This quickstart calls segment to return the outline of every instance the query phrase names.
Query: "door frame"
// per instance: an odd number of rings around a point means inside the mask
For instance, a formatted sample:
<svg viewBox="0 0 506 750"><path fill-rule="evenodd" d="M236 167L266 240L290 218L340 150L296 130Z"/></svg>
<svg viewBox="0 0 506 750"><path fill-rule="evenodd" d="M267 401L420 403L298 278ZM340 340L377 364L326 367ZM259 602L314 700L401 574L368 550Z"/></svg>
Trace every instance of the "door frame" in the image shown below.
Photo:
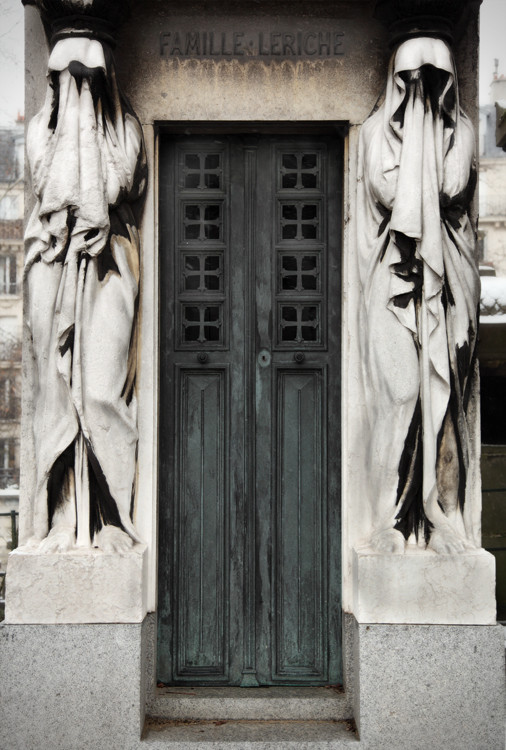
<svg viewBox="0 0 506 750"><path fill-rule="evenodd" d="M314 137L323 136L335 136L341 143L339 150L339 190L336 204L339 216L337 222L340 229L337 254L340 265L337 275L339 280L339 313L342 306L342 288L344 189L344 148L347 125L342 123L288 122L192 122L164 123L158 125L159 145L161 139L167 136L184 136L190 138L194 136L227 136L231 135L258 136L268 135L281 137L300 136ZM162 287L163 279L167 277L166 262L172 263L163 250L163 222L160 217L159 244L159 325L160 329L159 382L163 384L164 356L162 350L162 342L167 335L174 337L174 330L164 332L164 326L167 319L166 306L172 304L170 296L164 295ZM161 484L168 479L169 473L161 470L161 456L167 455L168 460L174 461L173 447L166 444L167 437L160 429L158 443L159 458L158 516L160 520L161 496L171 494L171 488ZM341 436L337 448L337 494L339 498L335 505L334 510L338 515L336 527L340 533L341 499ZM339 539L334 571L339 578L339 597L338 616L341 620L342 587L341 582L341 539ZM159 392L159 416L163 413L169 403L173 404L173 393L168 394L160 387ZM342 345L341 341L342 317L340 313L337 337L338 380L341 381L341 359ZM341 424L341 406L340 397L343 387L339 385L339 394L335 401L336 407L328 417L336 420ZM157 578L163 562L163 552L157 544ZM162 193L163 170L159 167L158 191ZM342 642L339 651L339 662L342 659ZM250 256L245 263L253 263ZM174 586L173 579L168 585ZM160 216L160 205L157 212Z"/></svg>

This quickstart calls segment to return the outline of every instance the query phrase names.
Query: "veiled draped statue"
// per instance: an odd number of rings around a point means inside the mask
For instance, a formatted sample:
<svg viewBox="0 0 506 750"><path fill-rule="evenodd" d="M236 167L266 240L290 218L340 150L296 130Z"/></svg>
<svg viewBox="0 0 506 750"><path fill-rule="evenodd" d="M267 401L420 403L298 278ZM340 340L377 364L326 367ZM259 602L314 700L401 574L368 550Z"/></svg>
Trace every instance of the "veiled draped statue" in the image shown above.
<svg viewBox="0 0 506 750"><path fill-rule="evenodd" d="M33 539L46 553L96 545L106 551L124 551L138 538L132 522L137 444L135 385L139 264L138 208L146 182L146 167L141 126L117 87L112 50L115 27L127 7L126 3L61 0L37 3L50 36L47 95L43 108L29 124L27 150L36 202L26 233L25 283L28 321L35 363L34 404L35 485L33 499Z"/></svg>
<svg viewBox="0 0 506 750"><path fill-rule="evenodd" d="M476 496L479 489L477 477L478 445L475 407L477 383L476 342L480 283L475 256L476 233L469 213L476 180L474 156L475 138L471 122L460 109L455 64L448 44L440 38L415 37L401 43L391 58L384 103L362 126L359 150L357 248L363 301L360 313L360 345L369 439L367 446L367 490L373 508L374 526L371 544L377 551L402 553L409 538L442 553L458 553L479 545Z"/></svg>

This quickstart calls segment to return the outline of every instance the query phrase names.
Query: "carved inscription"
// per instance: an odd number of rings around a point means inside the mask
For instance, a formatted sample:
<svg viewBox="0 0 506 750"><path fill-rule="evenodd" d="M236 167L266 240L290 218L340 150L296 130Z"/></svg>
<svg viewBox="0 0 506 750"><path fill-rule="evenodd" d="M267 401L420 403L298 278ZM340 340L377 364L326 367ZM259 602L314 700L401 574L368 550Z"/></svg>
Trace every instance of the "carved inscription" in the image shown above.
<svg viewBox="0 0 506 750"><path fill-rule="evenodd" d="M160 55L165 58L242 58L255 57L266 58L335 57L344 55L343 43L344 31L331 31L315 30L306 32L298 31L291 32L279 31L250 33L242 31L169 31L160 33Z"/></svg>

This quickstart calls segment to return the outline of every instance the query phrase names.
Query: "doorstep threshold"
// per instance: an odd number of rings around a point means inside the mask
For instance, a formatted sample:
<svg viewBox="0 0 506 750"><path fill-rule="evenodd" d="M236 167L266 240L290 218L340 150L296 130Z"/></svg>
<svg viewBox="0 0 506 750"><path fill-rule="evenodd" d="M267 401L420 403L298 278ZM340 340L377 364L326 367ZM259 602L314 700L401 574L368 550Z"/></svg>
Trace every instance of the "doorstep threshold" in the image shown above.
<svg viewBox="0 0 506 750"><path fill-rule="evenodd" d="M352 713L348 698L341 687L265 687L251 688L229 687L205 687L189 688L185 686L169 686L156 689L155 693L146 710L149 716L177 720L276 720L332 721L351 719Z"/></svg>
<svg viewBox="0 0 506 750"><path fill-rule="evenodd" d="M201 750L222 750L226 748L233 750L359 750L361 745L352 722L344 721L204 721L184 722L147 719L140 747L167 750L172 747L176 750L189 750L195 748Z"/></svg>

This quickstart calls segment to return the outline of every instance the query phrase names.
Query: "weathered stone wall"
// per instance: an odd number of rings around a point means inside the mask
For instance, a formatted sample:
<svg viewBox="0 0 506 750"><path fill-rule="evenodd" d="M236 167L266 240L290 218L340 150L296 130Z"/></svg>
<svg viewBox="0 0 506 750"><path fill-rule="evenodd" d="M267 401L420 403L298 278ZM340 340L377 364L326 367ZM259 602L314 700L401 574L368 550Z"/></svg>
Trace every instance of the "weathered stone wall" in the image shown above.
<svg viewBox="0 0 506 750"><path fill-rule="evenodd" d="M142 122L199 120L240 121L256 120L265 121L337 120L360 122L369 114L382 90L388 53L385 33L380 24L372 18L373 2L338 3L263 2L254 4L222 2L212 6L203 2L158 2L151 0L136 6L131 20L121 35L117 56L120 77ZM342 56L280 56L280 39L273 39L275 55L250 57L247 53L236 57L221 55L203 60L170 56L170 37L164 49L165 56L160 56L160 34L191 31L214 32L216 45L222 32L226 34L225 51L229 50L232 32L245 32L245 38L264 31L264 48L271 47L269 33L282 30L295 33L342 31Z"/></svg>

